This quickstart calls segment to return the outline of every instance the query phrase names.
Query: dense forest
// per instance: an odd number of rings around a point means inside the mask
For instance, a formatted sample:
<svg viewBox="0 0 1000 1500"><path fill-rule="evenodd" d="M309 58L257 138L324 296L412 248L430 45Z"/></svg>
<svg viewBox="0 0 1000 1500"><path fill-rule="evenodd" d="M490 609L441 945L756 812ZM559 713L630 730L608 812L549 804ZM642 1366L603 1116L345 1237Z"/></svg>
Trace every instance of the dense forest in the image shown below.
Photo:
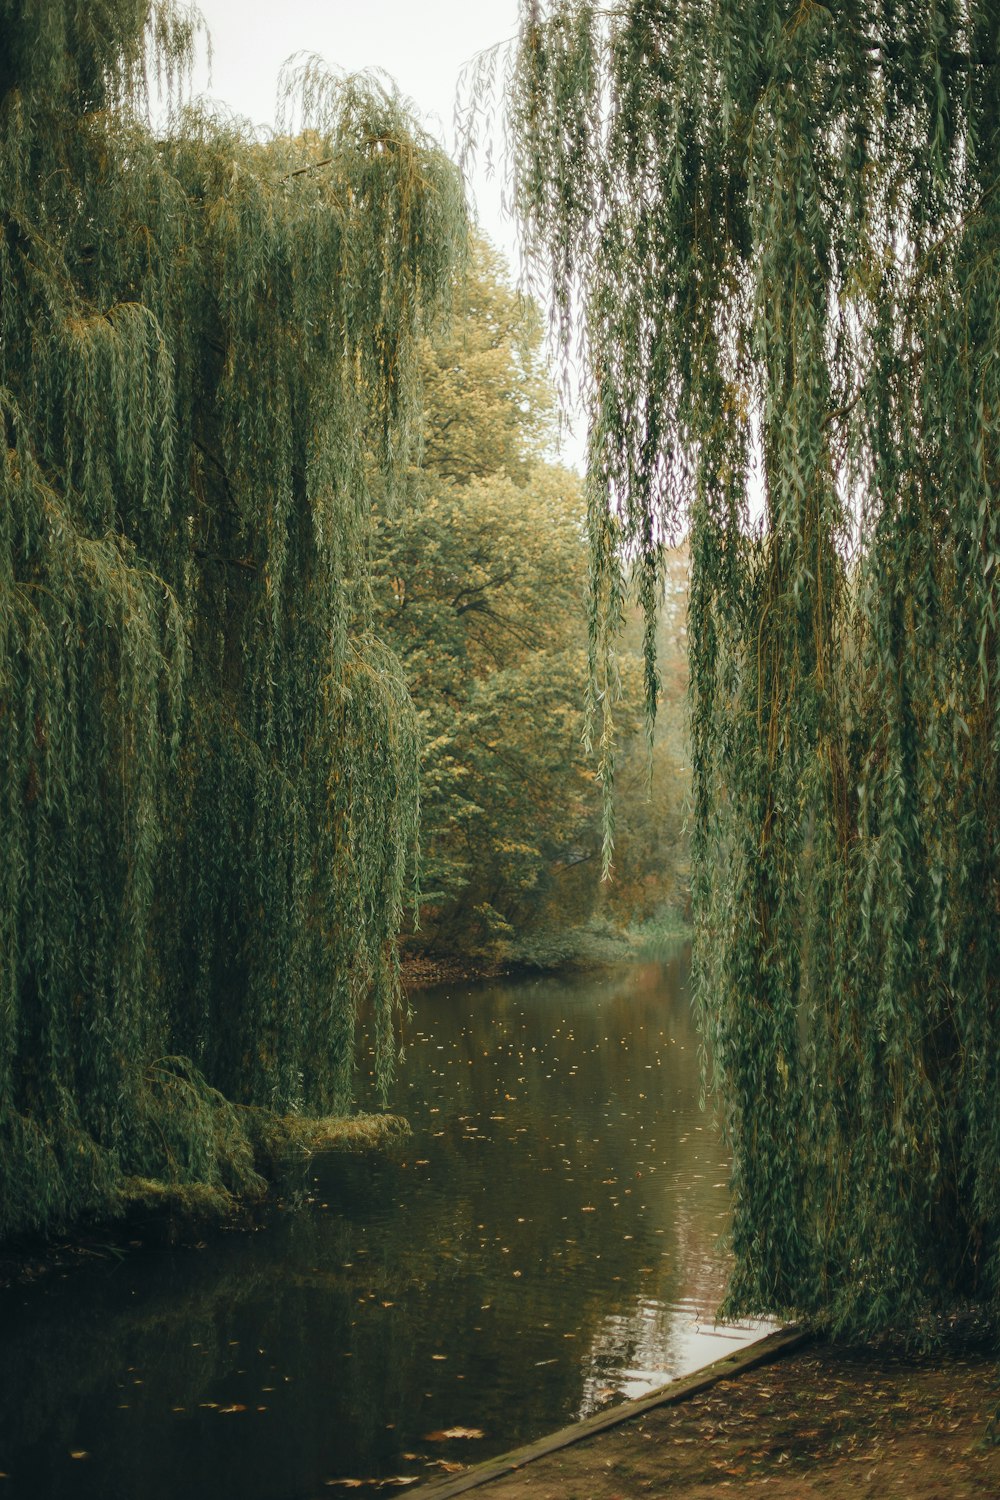
<svg viewBox="0 0 1000 1500"><path fill-rule="evenodd" d="M1000 366L1000 14L989 0L886 6L522 3L516 44L482 65L468 118L475 135L494 87L533 283L567 360L579 350L589 423L586 481L554 461L555 401L543 359L545 312L513 290L500 259L470 229L461 173L391 87L306 64L288 79L288 128L268 137L184 101L198 18L167 0L0 0L0 1172L0 1237L61 1225L170 1186L227 1196L260 1189L256 1158L287 1122L346 1110L362 1023L383 1084L395 1066L401 998L399 952L543 966L598 954L612 939L693 913L696 1001L734 1161L730 1311L799 1313L834 1329L877 1331L974 1299L996 1311L1000 1279L998 625ZM154 131L146 104L154 83L174 101L167 124Z"/></svg>
<svg viewBox="0 0 1000 1500"><path fill-rule="evenodd" d="M594 771L582 745L587 561L580 479L551 461L554 409L537 310L513 291L497 255L469 236L460 175L390 90L307 63L288 83L295 132L268 139L181 101L197 22L175 6L48 4L4 9L0 109L0 396L4 417L0 549L0 749L4 964L0 986L0 1237L104 1213L167 1188L257 1192L259 1157L296 1119L344 1112L350 1100L360 1017L387 1082L398 1045L400 930L410 949L487 965L605 956L616 932L686 909L683 587L663 620L673 699L657 741L659 813L651 835L635 724L622 716L622 756L631 760L614 897L602 894ZM151 68L176 105L160 134L145 111Z"/></svg>
<svg viewBox="0 0 1000 1500"><path fill-rule="evenodd" d="M137 1178L238 1189L253 1186L253 1112L341 1110L350 1096L356 1013L367 1002L383 1075L392 1067L399 990L394 946L417 838L417 726L398 662L377 637L366 564L374 489L403 473L420 412L417 369L422 334L448 301L467 232L458 172L390 94L363 80L336 81L312 66L295 80L304 129L266 143L191 108L159 139L146 122L144 99L151 57L164 82L180 89L194 39L186 11L122 2L102 6L4 5L0 97L0 385L5 434L0 471L0 768L3 789L0 1014L0 1235L116 1207Z"/></svg>
<svg viewBox="0 0 1000 1500"><path fill-rule="evenodd" d="M556 396L544 366L540 318L534 305L513 291L497 254L478 239L457 284L448 331L427 339L422 353L423 401L422 463L410 472L407 502L378 513L372 555L377 631L400 658L421 728L421 897L417 930L407 929L405 951L460 957L466 962L551 964L627 951L616 935L683 923L688 897L685 821L689 780L686 729L686 553L673 556L673 585L659 613L662 685L653 781L636 711L641 702L641 633L637 623L619 652L622 703L614 881L602 882L600 805L593 759L583 744L587 668L585 505L580 477L549 460Z"/></svg>

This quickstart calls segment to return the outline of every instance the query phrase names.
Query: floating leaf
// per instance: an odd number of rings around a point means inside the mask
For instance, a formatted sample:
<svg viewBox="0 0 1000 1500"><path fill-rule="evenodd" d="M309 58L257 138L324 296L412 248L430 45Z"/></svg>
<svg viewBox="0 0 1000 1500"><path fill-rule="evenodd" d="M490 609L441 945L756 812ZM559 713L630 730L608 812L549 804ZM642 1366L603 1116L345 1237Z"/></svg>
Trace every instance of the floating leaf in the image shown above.
<svg viewBox="0 0 1000 1500"><path fill-rule="evenodd" d="M364 1487L381 1488L400 1488L409 1486L418 1482L419 1476L404 1476L401 1475L383 1478L349 1478L329 1479L325 1481L325 1486L352 1489L356 1489Z"/></svg>
<svg viewBox="0 0 1000 1500"><path fill-rule="evenodd" d="M426 1434L425 1440L435 1442L456 1439L481 1439L485 1435L483 1430L456 1426Z"/></svg>

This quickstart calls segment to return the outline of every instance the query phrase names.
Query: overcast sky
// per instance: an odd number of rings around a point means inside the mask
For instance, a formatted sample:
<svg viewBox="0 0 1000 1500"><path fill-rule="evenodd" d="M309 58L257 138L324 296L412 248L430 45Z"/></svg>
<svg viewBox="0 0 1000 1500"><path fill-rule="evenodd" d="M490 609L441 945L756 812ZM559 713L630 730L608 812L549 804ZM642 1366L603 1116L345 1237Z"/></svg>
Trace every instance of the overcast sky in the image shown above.
<svg viewBox="0 0 1000 1500"><path fill-rule="evenodd" d="M278 72L291 55L302 52L316 53L331 65L352 72L374 67L383 69L414 102L424 122L451 151L454 147L453 114L460 69L481 51L514 36L518 0L354 0L196 0L212 39L211 81L204 66L195 73L196 91L208 92L231 109L258 124L274 125ZM501 216L498 186L478 170L471 184L483 228L515 260L514 228Z"/></svg>
<svg viewBox="0 0 1000 1500"><path fill-rule="evenodd" d="M381 68L414 103L423 124L454 154L456 145L453 119L457 87L463 67L482 52L515 36L519 0L354 0L196 0L212 40L211 76L203 62L193 77L196 93L208 93L220 104L262 126L274 127L278 77L283 64L297 52L317 54L332 66L349 72ZM494 244L504 251L515 273L518 265L516 230L501 208L499 184L478 162L468 183L479 222ZM567 429L563 435L562 461L583 469L583 441Z"/></svg>

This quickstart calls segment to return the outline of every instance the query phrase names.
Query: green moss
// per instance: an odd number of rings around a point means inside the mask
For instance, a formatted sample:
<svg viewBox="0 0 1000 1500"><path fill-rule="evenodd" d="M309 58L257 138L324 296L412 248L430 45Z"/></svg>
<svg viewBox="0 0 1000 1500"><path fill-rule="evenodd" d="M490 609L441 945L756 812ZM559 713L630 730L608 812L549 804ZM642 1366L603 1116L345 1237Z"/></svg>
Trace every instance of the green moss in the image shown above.
<svg viewBox="0 0 1000 1500"><path fill-rule="evenodd" d="M360 1150L378 1148L409 1133L410 1126L401 1116L389 1115L333 1116L310 1118L294 1115L277 1115L264 1110L248 1108L240 1112L259 1169L266 1172L279 1162L292 1156L333 1149Z"/></svg>

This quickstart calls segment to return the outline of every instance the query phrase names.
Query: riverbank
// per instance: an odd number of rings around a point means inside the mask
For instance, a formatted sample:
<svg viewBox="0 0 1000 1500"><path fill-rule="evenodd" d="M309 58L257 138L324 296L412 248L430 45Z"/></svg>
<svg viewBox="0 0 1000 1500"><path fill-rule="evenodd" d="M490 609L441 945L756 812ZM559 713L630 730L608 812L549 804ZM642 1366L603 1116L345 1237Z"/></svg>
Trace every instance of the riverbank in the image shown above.
<svg viewBox="0 0 1000 1500"><path fill-rule="evenodd" d="M980 1327L965 1325L947 1329L939 1347L924 1356L889 1346L849 1346L819 1342L789 1347L772 1362L754 1365L752 1349L745 1351L738 1373L721 1379L690 1377L633 1406L640 1410L607 1414L614 1425L579 1439L587 1424L534 1445L539 1457L525 1456L520 1467L503 1474L503 1459L409 1492L422 1500L447 1500L465 1492L483 1500L619 1500L648 1494L675 1500L703 1500L722 1492L759 1493L778 1500L853 1500L857 1497L907 1496L907 1500L974 1500L1000 1496L1000 1449L988 1437L998 1398L995 1344Z"/></svg>
<svg viewBox="0 0 1000 1500"><path fill-rule="evenodd" d="M439 985L536 976L595 972L621 964L669 958L691 940L691 928L678 913L669 912L654 919L622 929L605 920L593 920L583 927L531 935L492 953L478 952L462 954L409 949L404 939L401 951L401 975L405 991L414 992Z"/></svg>
<svg viewBox="0 0 1000 1500"><path fill-rule="evenodd" d="M183 1182L132 1176L123 1179L115 1214L70 1223L63 1234L27 1235L0 1244L0 1289L33 1283L55 1271L61 1275L99 1260L122 1261L132 1252L156 1245L201 1245L213 1231L251 1226L257 1209L270 1197L285 1165L320 1151L365 1151L381 1149L409 1134L409 1123L399 1115L363 1113L352 1116L305 1117L280 1115L243 1106L239 1114L254 1164L247 1191L234 1192L220 1182Z"/></svg>

